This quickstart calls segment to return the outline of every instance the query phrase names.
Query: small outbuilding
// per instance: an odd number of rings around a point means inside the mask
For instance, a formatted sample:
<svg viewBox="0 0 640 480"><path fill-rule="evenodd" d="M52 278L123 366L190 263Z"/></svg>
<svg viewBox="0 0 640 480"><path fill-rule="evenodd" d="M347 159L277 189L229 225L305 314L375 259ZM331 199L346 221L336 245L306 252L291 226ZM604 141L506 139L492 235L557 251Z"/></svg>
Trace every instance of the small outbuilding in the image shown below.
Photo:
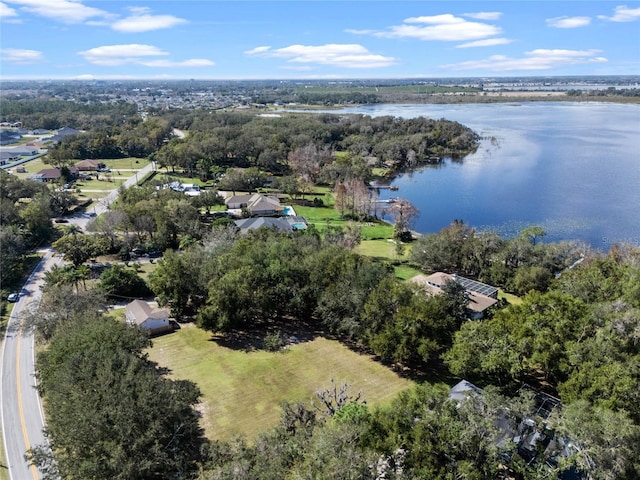
<svg viewBox="0 0 640 480"><path fill-rule="evenodd" d="M148 302L140 300L135 300L127 305L125 313L126 318L129 323L137 325L152 335L168 332L174 330L169 319L169 312L163 309L153 308Z"/></svg>

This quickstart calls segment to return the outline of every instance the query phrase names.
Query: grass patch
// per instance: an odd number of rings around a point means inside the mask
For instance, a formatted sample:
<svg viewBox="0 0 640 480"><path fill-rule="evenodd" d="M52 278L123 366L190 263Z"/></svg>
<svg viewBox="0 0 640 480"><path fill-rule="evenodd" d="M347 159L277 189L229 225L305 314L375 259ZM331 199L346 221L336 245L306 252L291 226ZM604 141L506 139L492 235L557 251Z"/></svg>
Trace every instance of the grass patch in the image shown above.
<svg viewBox="0 0 640 480"><path fill-rule="evenodd" d="M54 168L50 165L48 165L43 162L43 158L47 158L46 157L41 157L11 168L14 175L21 179L26 179L29 175L33 175L46 168ZM25 168L25 172L19 173L16 170L21 167Z"/></svg>
<svg viewBox="0 0 640 480"><path fill-rule="evenodd" d="M400 265L395 267L395 273L396 277L403 280L407 280L416 276L423 273L419 270L414 268L406 265Z"/></svg>
<svg viewBox="0 0 640 480"><path fill-rule="evenodd" d="M342 218L339 212L333 208L329 207L310 207L294 205L294 209L297 215L303 216L309 224L313 224L317 230L322 231L330 227L344 228L348 223L359 225L362 229L362 240L385 239L393 237L393 227L387 223L382 221L366 222L356 222Z"/></svg>
<svg viewBox="0 0 640 480"><path fill-rule="evenodd" d="M388 240L364 240L355 248L355 252L361 255L371 257L382 259L395 260L397 259L395 248L396 246L394 242L387 239ZM404 256L400 259L404 258Z"/></svg>
<svg viewBox="0 0 640 480"><path fill-rule="evenodd" d="M376 222L366 222L362 224L362 239L366 240L370 240L383 239L385 240L393 237L394 227L385 222L381 221Z"/></svg>
<svg viewBox="0 0 640 480"><path fill-rule="evenodd" d="M128 169L139 170L147 166L150 162L147 158L143 158L127 157L128 158L116 159L99 159L98 161L105 163L106 167L112 169Z"/></svg>
<svg viewBox="0 0 640 480"><path fill-rule="evenodd" d="M364 398L370 406L386 404L401 391L411 386L412 382L403 378L367 356L355 353L338 342L321 338L292 346L284 352L250 351L236 350L222 346L212 339L211 334L191 324L187 324L175 333L156 338L149 352L150 359L169 369L173 378L193 380L202 391L202 424L209 439L229 439L238 434L243 434L252 440L259 433L276 425L280 417L280 404L284 401L309 401L317 389L329 386L332 378L338 383L349 382L354 394L361 390Z"/></svg>
<svg viewBox="0 0 640 480"><path fill-rule="evenodd" d="M3 442L3 435L0 434L0 480L9 480L10 478L6 460L4 443Z"/></svg>
<svg viewBox="0 0 640 480"><path fill-rule="evenodd" d="M93 190L102 190L106 192L116 189L123 183L124 183L129 176L118 176L117 174L111 176L112 181L102 180L94 180L96 179L78 181L72 186L75 188L80 188L81 191L90 190L89 194L94 194Z"/></svg>
<svg viewBox="0 0 640 480"><path fill-rule="evenodd" d="M506 299L509 304L518 305L522 303L522 299L520 297L513 294L508 293L501 289L499 289L498 294L498 299Z"/></svg>

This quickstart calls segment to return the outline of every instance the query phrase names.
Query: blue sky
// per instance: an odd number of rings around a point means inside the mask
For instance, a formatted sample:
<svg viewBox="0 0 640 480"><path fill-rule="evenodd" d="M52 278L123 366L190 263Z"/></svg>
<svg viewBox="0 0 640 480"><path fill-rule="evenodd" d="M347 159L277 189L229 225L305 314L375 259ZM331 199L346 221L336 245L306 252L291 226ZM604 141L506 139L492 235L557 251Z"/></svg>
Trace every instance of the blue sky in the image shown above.
<svg viewBox="0 0 640 480"><path fill-rule="evenodd" d="M127 79L163 79L167 78L226 79L474 77L585 75L640 75L640 1L500 1L285 1L141 0L94 1L86 0L0 0L0 74L2 79Z"/></svg>

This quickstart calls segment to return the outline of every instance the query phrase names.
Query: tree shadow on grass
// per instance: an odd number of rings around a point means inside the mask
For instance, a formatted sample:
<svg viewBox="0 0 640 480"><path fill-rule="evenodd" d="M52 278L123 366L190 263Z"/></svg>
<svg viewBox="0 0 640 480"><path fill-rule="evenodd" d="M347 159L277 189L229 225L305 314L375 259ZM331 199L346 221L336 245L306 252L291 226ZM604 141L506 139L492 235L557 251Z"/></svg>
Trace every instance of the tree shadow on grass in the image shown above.
<svg viewBox="0 0 640 480"><path fill-rule="evenodd" d="M320 336L327 336L315 325L298 321L294 322L286 320L274 320L272 321L265 321L255 325L252 329L240 330L234 330L227 332L217 333L211 336L210 340L225 348L247 352L262 350L268 350L264 340L269 335L276 333L280 334L282 341L282 347L279 351L284 351L289 347L301 343L309 342Z"/></svg>

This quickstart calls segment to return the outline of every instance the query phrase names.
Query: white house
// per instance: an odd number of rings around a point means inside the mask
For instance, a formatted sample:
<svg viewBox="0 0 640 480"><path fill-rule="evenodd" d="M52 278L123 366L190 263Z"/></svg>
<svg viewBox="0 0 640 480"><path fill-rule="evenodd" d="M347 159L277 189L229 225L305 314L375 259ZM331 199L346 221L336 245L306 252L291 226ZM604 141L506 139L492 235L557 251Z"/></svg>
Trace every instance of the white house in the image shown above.
<svg viewBox="0 0 640 480"><path fill-rule="evenodd" d="M147 302L140 300L135 300L127 305L125 313L126 318L129 323L137 325L152 334L156 334L171 331L173 328L169 320L169 312L163 309L152 308Z"/></svg>

